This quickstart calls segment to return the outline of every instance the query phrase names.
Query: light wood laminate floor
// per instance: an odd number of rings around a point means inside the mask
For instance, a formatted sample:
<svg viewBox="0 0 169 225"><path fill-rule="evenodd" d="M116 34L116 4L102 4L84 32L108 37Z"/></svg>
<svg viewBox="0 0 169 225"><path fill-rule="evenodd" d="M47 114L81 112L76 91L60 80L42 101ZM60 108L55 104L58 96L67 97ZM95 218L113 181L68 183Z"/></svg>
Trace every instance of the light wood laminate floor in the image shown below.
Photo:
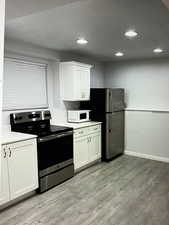
<svg viewBox="0 0 169 225"><path fill-rule="evenodd" d="M169 164L128 156L124 155L109 163L100 163L78 174L72 179L58 186L43 194L32 197L16 205L5 210L0 213L0 225L169 225Z"/></svg>

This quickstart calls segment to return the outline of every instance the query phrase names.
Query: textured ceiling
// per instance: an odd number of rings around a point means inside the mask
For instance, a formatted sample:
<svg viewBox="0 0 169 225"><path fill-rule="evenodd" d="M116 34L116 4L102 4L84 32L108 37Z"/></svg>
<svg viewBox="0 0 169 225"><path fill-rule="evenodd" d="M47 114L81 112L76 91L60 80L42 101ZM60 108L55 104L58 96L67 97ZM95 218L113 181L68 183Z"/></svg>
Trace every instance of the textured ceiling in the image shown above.
<svg viewBox="0 0 169 225"><path fill-rule="evenodd" d="M44 47L59 50L89 54L105 61L115 59L114 52L121 50L125 53L124 59L132 59L156 57L152 52L155 47L161 47L166 50L159 56L169 56L169 12L161 0L80 0L74 0L69 0L69 4L60 5L58 0L59 7L52 5L52 0L48 0L49 6L38 12L32 11L31 14L24 12L24 13L17 16L9 13L7 8L7 15L11 15L7 17L6 30L6 38L18 40L38 45ZM129 28L138 30L139 36L133 40L126 39L123 34ZM75 41L79 37L83 37L87 38L89 42L87 46L78 46ZM11 7L9 11L13 11ZM23 11L21 7L19 11ZM39 0L33 0L36 2Z"/></svg>

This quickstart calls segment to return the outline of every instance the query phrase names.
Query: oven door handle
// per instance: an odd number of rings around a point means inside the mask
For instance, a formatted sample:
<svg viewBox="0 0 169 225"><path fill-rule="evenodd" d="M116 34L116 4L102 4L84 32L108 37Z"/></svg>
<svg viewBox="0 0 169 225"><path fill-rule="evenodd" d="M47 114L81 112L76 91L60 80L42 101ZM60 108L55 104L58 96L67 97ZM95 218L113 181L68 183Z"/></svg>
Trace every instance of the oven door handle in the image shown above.
<svg viewBox="0 0 169 225"><path fill-rule="evenodd" d="M46 137L40 138L38 138L38 141L39 143L48 141L52 140L57 139L68 136L73 135L73 131L68 131L68 132L60 134L54 134Z"/></svg>

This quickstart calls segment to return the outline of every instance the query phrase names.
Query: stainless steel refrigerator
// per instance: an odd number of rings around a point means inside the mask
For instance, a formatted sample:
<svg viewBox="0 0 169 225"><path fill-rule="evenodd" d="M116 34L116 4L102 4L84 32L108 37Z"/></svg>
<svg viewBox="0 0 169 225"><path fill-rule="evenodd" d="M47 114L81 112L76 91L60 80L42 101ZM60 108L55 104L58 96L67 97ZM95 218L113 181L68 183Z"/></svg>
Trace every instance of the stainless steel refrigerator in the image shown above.
<svg viewBox="0 0 169 225"><path fill-rule="evenodd" d="M121 154L123 154L124 150L124 111L125 107L124 94L124 89L116 88L117 89L103 88L93 88L91 89L90 98L90 102L82 103L81 104L81 108L91 109L91 119L95 121L101 121L102 123L102 160L104 161L108 161Z"/></svg>

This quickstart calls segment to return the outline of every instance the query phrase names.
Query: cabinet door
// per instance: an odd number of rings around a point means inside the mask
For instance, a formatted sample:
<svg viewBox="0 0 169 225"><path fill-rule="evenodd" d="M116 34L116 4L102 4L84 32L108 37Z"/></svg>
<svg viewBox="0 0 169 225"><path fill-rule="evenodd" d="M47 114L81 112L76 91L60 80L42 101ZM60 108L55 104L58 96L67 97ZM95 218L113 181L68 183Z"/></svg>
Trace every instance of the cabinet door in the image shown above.
<svg viewBox="0 0 169 225"><path fill-rule="evenodd" d="M88 141L87 137L80 137L82 138L78 138L74 140L74 160L75 170L81 167L86 165L87 163L88 165Z"/></svg>
<svg viewBox="0 0 169 225"><path fill-rule="evenodd" d="M37 140L33 139L32 140L24 141L15 143L8 145L9 152L8 161L9 172L10 188L10 194L11 200L38 188L38 178L37 157L37 148L36 141Z"/></svg>
<svg viewBox="0 0 169 225"><path fill-rule="evenodd" d="M97 133L95 133L90 136L89 141L89 162L91 162L101 158L101 133L99 132Z"/></svg>
<svg viewBox="0 0 169 225"><path fill-rule="evenodd" d="M76 69L76 73L75 71L76 76L75 81L76 82L75 87L75 93L76 99L83 100L81 101L85 100L89 100L90 98L90 69L83 67L77 66Z"/></svg>
<svg viewBox="0 0 169 225"><path fill-rule="evenodd" d="M10 199L9 192L9 188L8 171L8 164L7 157L8 157L7 155L6 146L2 146L1 153L1 172L0 189L0 205L5 203L9 201L10 200L9 197Z"/></svg>

